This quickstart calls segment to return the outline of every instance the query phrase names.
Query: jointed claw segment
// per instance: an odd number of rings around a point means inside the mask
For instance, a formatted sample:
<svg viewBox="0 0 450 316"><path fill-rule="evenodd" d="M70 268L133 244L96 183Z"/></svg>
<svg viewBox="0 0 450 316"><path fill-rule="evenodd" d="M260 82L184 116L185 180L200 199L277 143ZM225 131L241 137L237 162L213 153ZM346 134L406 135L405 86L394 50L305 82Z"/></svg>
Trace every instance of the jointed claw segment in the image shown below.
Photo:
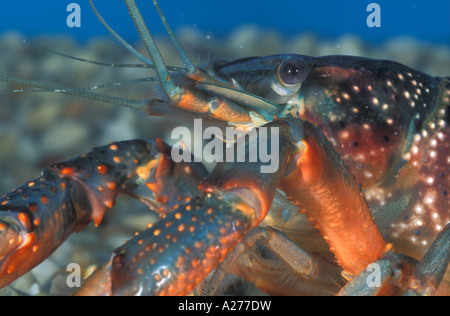
<svg viewBox="0 0 450 316"><path fill-rule="evenodd" d="M98 225L107 209L114 205L116 196L121 193L133 189L145 180L140 178L137 171L155 158L156 151L153 144L143 141L135 140L115 143L105 146L96 148L91 152L65 162L55 164L44 170L41 177L3 196L0 200L0 287L8 284L47 258L71 233L80 231L91 221Z"/></svg>

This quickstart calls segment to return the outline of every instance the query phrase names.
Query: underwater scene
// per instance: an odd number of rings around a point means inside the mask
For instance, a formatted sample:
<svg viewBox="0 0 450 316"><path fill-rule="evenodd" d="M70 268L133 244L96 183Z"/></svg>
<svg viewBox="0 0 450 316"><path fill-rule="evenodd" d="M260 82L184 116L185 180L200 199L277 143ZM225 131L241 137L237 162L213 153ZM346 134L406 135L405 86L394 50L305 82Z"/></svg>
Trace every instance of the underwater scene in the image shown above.
<svg viewBox="0 0 450 316"><path fill-rule="evenodd" d="M135 139L154 140L159 137L172 146L175 141L169 137L173 129L185 123L175 117L167 118L152 116L118 105L67 95L61 87L68 87L136 101L163 98L164 92L157 82L142 78L157 77L155 70L137 66L143 63L112 36L98 18L87 0L23 0L9 3L0 12L0 196L41 176L41 171L54 163L67 160L113 142ZM159 5L181 46L194 65L202 66L249 57L282 54L298 54L316 57L332 55L349 55L397 62L434 77L448 77L450 73L450 2L446 0L361 1L251 0L208 1L203 0L160 0ZM85 279L98 267L106 263L115 249L157 220L159 216L136 198L122 194L96 228L92 223L78 233L71 235L50 257L26 274L0 289L0 295L71 295L78 288L68 286L68 265L75 262L81 269L81 279ZM95 7L111 28L143 55L148 55L123 0L94 0ZM167 66L185 67L150 0L135 0ZM252 282L228 275L221 288L212 294L265 294L264 287L257 289ZM329 289L300 292L307 295L336 294L347 281L341 277ZM4 221L0 212L0 238L3 223L10 223L12 217L7 213ZM0 269L9 269L4 264L8 258L0 250ZM56 86L33 86L32 81L51 83ZM197 289L197 294L209 293L206 285ZM22 82L11 80L4 76L31 80ZM289 289L270 294L290 295ZM290 276L283 275L287 284ZM444 278L450 279L448 271Z"/></svg>

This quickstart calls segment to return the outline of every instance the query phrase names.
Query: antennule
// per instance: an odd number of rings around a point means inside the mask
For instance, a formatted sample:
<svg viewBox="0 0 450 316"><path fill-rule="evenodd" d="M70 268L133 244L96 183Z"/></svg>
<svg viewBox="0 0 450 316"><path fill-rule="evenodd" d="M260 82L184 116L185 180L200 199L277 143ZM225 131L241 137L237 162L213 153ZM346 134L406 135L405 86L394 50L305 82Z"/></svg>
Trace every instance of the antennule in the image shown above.
<svg viewBox="0 0 450 316"><path fill-rule="evenodd" d="M146 64L149 65L153 65L153 63L149 58L145 56L140 53L135 49L127 42L116 32L111 28L100 14L94 5L92 1L93 0L89 0L89 3L94 13L98 19L102 24L116 40L120 43L129 51L135 56Z"/></svg>
<svg viewBox="0 0 450 316"><path fill-rule="evenodd" d="M160 52L152 36L149 31L141 14L134 0L125 0L128 9L131 17L146 48L156 68L160 83L166 93L169 97L171 99L175 98L180 92L180 88L176 86L174 82L170 76L168 70L165 65L164 61Z"/></svg>
<svg viewBox="0 0 450 316"><path fill-rule="evenodd" d="M178 52L179 55L182 60L183 64L187 69L188 73L191 74L195 72L196 68L194 65L187 56L176 38L171 28L162 12L158 3L157 0L153 0L153 3L168 34L172 43L175 47Z"/></svg>

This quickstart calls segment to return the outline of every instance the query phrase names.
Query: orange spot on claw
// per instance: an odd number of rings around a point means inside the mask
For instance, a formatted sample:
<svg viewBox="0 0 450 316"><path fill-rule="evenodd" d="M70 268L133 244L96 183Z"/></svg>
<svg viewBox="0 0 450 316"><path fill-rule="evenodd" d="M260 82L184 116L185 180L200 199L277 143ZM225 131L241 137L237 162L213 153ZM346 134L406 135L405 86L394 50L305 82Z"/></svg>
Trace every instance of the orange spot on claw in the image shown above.
<svg viewBox="0 0 450 316"><path fill-rule="evenodd" d="M110 147L111 150L116 151L118 148L119 147L115 144L111 144Z"/></svg>
<svg viewBox="0 0 450 316"><path fill-rule="evenodd" d="M29 225L29 223L27 215L23 213L19 213L18 216L19 221L26 227L30 226Z"/></svg>
<svg viewBox="0 0 450 316"><path fill-rule="evenodd" d="M99 165L98 167L97 165L97 169L99 173L103 175L107 173L108 171L108 170L107 166L103 165Z"/></svg>
<svg viewBox="0 0 450 316"><path fill-rule="evenodd" d="M40 199L42 203L47 204L48 202L48 198L46 196L42 196Z"/></svg>
<svg viewBox="0 0 450 316"><path fill-rule="evenodd" d="M72 175L75 171L73 167L66 167L62 169L61 172L62 175Z"/></svg>

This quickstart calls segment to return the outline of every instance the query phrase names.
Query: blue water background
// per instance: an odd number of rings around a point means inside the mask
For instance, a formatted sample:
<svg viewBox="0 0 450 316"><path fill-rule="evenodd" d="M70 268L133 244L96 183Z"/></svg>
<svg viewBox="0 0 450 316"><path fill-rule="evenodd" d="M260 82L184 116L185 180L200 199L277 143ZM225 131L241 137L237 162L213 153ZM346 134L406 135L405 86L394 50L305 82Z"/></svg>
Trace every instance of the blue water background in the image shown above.
<svg viewBox="0 0 450 316"><path fill-rule="evenodd" d="M428 42L449 45L450 41L450 0L379 0L375 1L355 0L340 1L330 0L226 0L160 0L160 4L173 29L176 30L185 25L194 27L209 37L218 39L227 37L236 27L245 24L255 24L263 30L274 30L286 37L305 32L312 32L324 39L336 38L344 34L354 34L371 43L379 43L400 36L408 36ZM100 35L107 35L106 31L97 20L90 8L87 0L27 0L11 1L2 1L0 12L0 31L17 30L28 38L43 34L69 34L82 42ZM125 4L122 0L95 0L96 5L100 12L115 29L130 42L138 40L138 36L127 12ZM136 0L154 34L161 34L163 30L150 0ZM66 24L67 14L66 10L68 3L78 3L81 7L81 28L69 28ZM381 8L381 28L369 28L366 23L367 16L371 13L365 11L370 2L377 2Z"/></svg>

